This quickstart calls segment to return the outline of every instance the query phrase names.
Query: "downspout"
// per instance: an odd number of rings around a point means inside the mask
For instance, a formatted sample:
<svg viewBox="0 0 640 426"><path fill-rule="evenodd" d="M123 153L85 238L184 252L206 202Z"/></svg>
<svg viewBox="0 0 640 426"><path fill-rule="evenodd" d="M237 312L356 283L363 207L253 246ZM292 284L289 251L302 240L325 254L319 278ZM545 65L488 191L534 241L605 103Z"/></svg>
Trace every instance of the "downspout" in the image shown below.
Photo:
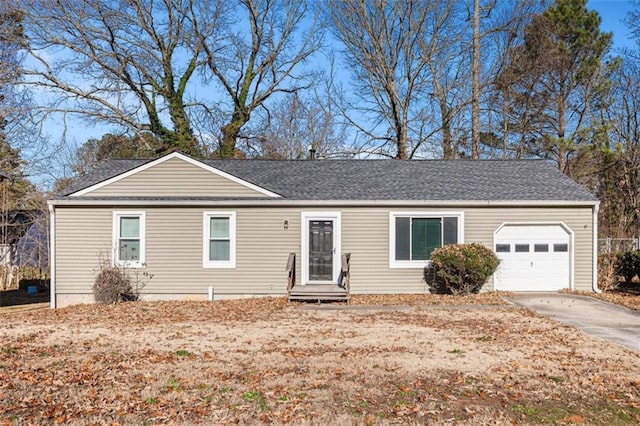
<svg viewBox="0 0 640 426"><path fill-rule="evenodd" d="M50 217L49 244L50 242L49 251L50 282L50 309L56 309L56 289L55 270L56 259L55 244L55 208L50 202L48 206Z"/></svg>
<svg viewBox="0 0 640 426"><path fill-rule="evenodd" d="M592 242L593 246L593 279L592 277L593 291L596 293L601 293L602 291L598 286L598 223L599 203L594 205L593 212L593 226L592 224L593 232Z"/></svg>

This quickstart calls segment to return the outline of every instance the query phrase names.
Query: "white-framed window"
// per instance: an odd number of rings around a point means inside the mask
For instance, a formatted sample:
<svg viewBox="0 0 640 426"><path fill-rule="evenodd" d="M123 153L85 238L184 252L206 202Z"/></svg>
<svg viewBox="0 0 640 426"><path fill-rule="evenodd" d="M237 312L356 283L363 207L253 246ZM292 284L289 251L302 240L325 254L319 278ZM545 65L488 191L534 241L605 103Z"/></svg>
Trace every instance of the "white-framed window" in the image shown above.
<svg viewBox="0 0 640 426"><path fill-rule="evenodd" d="M136 267L144 267L145 263L145 211L113 211L113 257L115 266Z"/></svg>
<svg viewBox="0 0 640 426"><path fill-rule="evenodd" d="M232 211L205 211L203 214L203 268L235 268L236 264L236 212Z"/></svg>
<svg viewBox="0 0 640 426"><path fill-rule="evenodd" d="M432 251L447 244L460 243L464 241L464 212L411 212L398 211L389 213L389 268L422 268L429 264Z"/></svg>

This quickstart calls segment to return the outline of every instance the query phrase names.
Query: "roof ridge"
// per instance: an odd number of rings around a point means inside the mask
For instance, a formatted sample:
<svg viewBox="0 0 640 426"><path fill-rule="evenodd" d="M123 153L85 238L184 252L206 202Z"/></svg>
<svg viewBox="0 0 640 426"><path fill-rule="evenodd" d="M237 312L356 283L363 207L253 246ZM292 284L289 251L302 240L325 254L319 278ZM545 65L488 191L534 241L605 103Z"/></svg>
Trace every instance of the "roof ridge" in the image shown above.
<svg viewBox="0 0 640 426"><path fill-rule="evenodd" d="M431 159L393 159L389 158L385 159L353 159L335 158L317 159L313 160L305 159L280 159L258 158L216 158L212 159L197 160L206 162L210 161L215 162L242 162L246 161L259 162L294 162L299 163L346 162L391 162L396 163L419 162L466 162L470 163L491 162L515 162L519 163L528 162L546 162L549 160L541 159L472 159L468 158L452 159L441 159L437 158Z"/></svg>

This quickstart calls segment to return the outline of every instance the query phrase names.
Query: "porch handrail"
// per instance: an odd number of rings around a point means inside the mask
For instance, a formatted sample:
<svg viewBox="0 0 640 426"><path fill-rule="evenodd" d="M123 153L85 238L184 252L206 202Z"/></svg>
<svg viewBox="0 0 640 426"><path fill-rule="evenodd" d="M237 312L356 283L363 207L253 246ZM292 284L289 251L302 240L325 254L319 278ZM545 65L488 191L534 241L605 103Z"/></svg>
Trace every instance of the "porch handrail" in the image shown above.
<svg viewBox="0 0 640 426"><path fill-rule="evenodd" d="M289 253L288 259L286 267L287 277L287 290L289 295L296 283L296 253Z"/></svg>
<svg viewBox="0 0 640 426"><path fill-rule="evenodd" d="M350 261L351 253L346 253L341 256L341 268L342 286L346 291L348 296L350 293Z"/></svg>

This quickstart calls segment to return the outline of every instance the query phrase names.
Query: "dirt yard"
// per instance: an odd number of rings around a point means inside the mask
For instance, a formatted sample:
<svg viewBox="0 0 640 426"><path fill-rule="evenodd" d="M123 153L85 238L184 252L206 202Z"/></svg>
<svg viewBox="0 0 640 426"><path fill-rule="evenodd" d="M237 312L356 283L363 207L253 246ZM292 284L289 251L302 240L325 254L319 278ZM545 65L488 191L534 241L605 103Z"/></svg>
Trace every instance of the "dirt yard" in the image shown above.
<svg viewBox="0 0 640 426"><path fill-rule="evenodd" d="M129 303L112 306L84 305L54 311L46 310L0 315L0 424L70 423L75 424L166 424L283 423L308 424L639 424L640 416L640 355L507 304L494 294L466 298L426 296L394 298L356 298L351 306L338 305L290 304L283 298L214 302L181 302Z"/></svg>

